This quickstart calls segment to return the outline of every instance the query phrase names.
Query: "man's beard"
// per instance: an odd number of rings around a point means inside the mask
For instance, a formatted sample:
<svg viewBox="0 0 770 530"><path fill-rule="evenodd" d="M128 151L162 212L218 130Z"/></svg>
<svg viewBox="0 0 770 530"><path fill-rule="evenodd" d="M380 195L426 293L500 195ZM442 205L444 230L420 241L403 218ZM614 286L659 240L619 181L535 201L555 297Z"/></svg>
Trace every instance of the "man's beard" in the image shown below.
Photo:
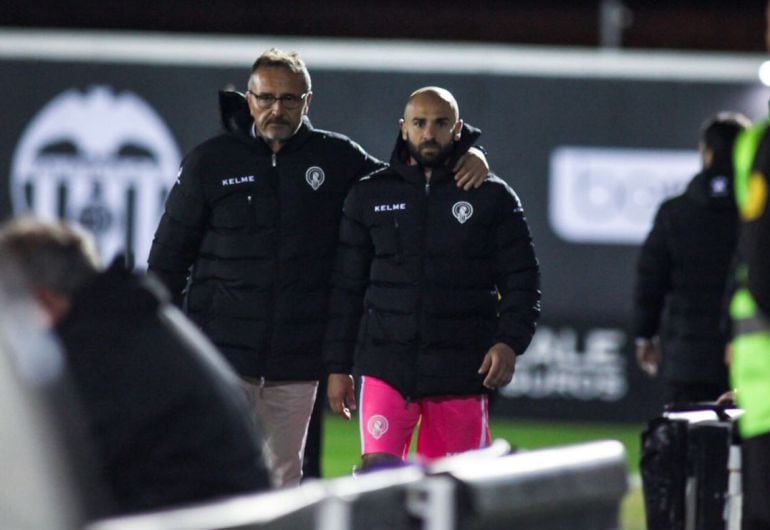
<svg viewBox="0 0 770 530"><path fill-rule="evenodd" d="M406 141L408 152L413 159L423 167L434 168L438 167L444 164L449 157L455 145L451 142L442 147L439 143L434 140L428 140L422 143L418 146L411 142L408 138ZM424 155L420 150L426 147L439 148L435 153Z"/></svg>

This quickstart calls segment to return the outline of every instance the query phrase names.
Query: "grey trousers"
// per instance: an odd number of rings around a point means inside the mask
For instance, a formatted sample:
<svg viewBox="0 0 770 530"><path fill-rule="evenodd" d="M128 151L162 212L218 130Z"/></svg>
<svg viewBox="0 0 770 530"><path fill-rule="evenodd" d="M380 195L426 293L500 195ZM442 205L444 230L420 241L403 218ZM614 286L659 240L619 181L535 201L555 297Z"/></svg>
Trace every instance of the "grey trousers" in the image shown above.
<svg viewBox="0 0 770 530"><path fill-rule="evenodd" d="M263 454L271 475L273 487L281 488L299 485L302 475L302 463L308 427L314 404L318 385L318 381L280 382L242 380L247 397L263 435Z"/></svg>

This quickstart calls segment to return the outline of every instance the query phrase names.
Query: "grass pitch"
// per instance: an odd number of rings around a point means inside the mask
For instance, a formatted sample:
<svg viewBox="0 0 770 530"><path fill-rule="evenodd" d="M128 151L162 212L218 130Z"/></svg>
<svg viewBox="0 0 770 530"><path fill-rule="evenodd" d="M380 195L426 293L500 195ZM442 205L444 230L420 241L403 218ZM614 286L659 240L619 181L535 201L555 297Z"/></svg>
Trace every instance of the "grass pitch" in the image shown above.
<svg viewBox="0 0 770 530"><path fill-rule="evenodd" d="M632 477L630 490L623 501L621 517L623 530L645 530L643 502L638 477L638 467L640 451L640 434L643 428L642 424L623 424L560 422L503 419L494 417L490 419L492 439L505 439L511 446L521 450L527 450L606 439L619 440L626 448L629 473ZM351 474L354 466L359 463L359 443L358 422L354 420L347 422L331 414L327 414L324 420L322 470L323 478L332 478Z"/></svg>

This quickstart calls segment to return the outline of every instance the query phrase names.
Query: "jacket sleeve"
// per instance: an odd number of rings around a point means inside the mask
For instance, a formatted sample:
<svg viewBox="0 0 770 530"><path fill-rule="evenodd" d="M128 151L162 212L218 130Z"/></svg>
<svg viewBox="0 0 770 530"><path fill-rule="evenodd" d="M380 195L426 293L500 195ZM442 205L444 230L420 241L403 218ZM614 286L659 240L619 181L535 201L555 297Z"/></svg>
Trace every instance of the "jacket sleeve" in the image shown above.
<svg viewBox="0 0 770 530"><path fill-rule="evenodd" d="M540 312L539 269L529 228L519 199L510 187L506 186L499 204L496 234L496 255L495 259L496 283L500 298L498 306L499 320L496 341L509 345L518 356L524 353L534 335L536 323Z"/></svg>
<svg viewBox="0 0 770 530"><path fill-rule="evenodd" d="M178 177L167 198L165 210L155 234L148 260L148 270L155 274L171 292L174 302L180 306L190 267L196 258L209 214L204 195L201 176L198 170L196 157L192 156L184 160Z"/></svg>
<svg viewBox="0 0 770 530"><path fill-rule="evenodd" d="M351 141L351 145L353 149L353 167L355 168L353 172L353 177L348 185L351 187L363 177L368 175L387 166L388 164L374 157L364 150L358 143Z"/></svg>
<svg viewBox="0 0 770 530"><path fill-rule="evenodd" d="M640 252L637 267L637 278L634 294L634 322L633 329L635 337L650 338L657 334L659 329L665 298L671 287L671 259L666 236L668 224L667 210L664 203L656 214L652 228L642 246Z"/></svg>
<svg viewBox="0 0 770 530"><path fill-rule="evenodd" d="M327 373L351 373L356 340L363 310L363 300L368 282L370 266L373 254L373 247L369 233L360 216L360 210L356 197L357 188L353 188L346 198L339 233L339 241L332 273L328 320L324 344L324 364Z"/></svg>

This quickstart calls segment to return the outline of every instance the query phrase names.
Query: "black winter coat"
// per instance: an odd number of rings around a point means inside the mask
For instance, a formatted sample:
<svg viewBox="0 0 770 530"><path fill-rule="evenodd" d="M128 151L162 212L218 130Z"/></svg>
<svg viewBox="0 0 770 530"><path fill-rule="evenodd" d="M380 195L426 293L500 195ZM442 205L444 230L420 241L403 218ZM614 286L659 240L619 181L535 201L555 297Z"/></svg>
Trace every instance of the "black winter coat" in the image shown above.
<svg viewBox="0 0 770 530"><path fill-rule="evenodd" d="M176 296L186 288L186 310L220 349L240 375L275 380L315 380L320 377L322 344L328 300L328 283L344 197L355 180L384 165L367 154L360 146L340 134L314 129L307 120L276 155L263 140L251 136L245 100L231 101L223 109L223 121L234 129L202 143L184 158L179 179L168 197L166 209L156 233L149 259L149 269L159 275Z"/></svg>
<svg viewBox="0 0 770 530"><path fill-rule="evenodd" d="M652 228L643 245L639 256L635 294L635 332L637 337L649 338L659 334L664 357L663 377L671 382L720 384L727 388L727 377L724 362L724 350L727 339L725 325L725 292L729 271L737 244L738 220L731 178L705 171L694 177L683 194L665 201L659 208Z"/></svg>
<svg viewBox="0 0 770 530"><path fill-rule="evenodd" d="M97 454L94 458L98 473L120 513L158 509L178 504L208 500L218 497L267 489L270 481L261 456L261 440L254 424L249 419L248 406L236 376L214 348L168 299L168 294L159 286L114 267L89 281L75 294L70 311L57 327Z"/></svg>
<svg viewBox="0 0 770 530"><path fill-rule="evenodd" d="M323 352L328 373L350 373L354 363L357 373L378 377L393 386L405 397L476 394L485 392L478 370L488 349L498 341L507 344L519 355L523 354L532 337L539 312L539 272L528 227L517 195L500 179L491 175L481 187L467 192L457 188L449 169L477 138L479 132L467 126L446 168L435 169L428 185L420 166L406 166L405 143L399 137L389 168L375 173L355 185L346 199L334 272L329 325Z"/></svg>

